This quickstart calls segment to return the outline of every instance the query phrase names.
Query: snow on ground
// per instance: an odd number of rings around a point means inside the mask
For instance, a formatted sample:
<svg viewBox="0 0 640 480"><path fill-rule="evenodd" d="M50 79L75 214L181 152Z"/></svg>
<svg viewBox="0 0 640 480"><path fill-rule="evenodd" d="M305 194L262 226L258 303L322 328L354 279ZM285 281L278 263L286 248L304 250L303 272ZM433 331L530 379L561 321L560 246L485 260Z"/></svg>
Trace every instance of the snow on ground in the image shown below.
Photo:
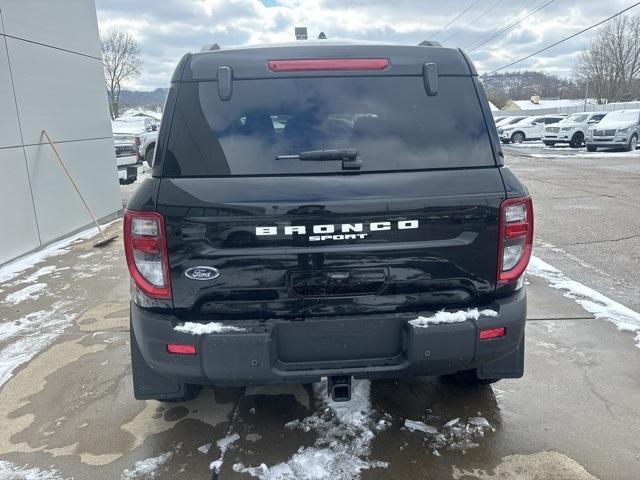
<svg viewBox="0 0 640 480"><path fill-rule="evenodd" d="M287 461L270 467L264 464L254 467L247 467L240 463L234 464L233 471L247 473L261 480L343 480L359 478L361 471L373 468L385 468L389 465L385 462L368 460L371 443L375 435L374 431L381 431L380 423L374 422L370 399L370 382L366 380L355 381L352 386L352 399L348 402L335 403L327 396L327 384L325 380L313 386L318 407L312 415L302 420L297 420L286 424L286 428L296 428L316 432L316 439L313 446L301 448Z"/></svg>
<svg viewBox="0 0 640 480"><path fill-rule="evenodd" d="M174 452L170 451L155 457L153 457L136 462L131 470L127 469L124 470L121 476L121 480L132 480L153 478L157 472L172 456Z"/></svg>
<svg viewBox="0 0 640 480"><path fill-rule="evenodd" d="M480 446L479 441L485 436L485 432L490 431L495 431L484 417L479 416L475 417L469 417L465 422L458 418L453 419L445 423L440 430L436 427L417 420L405 420L404 426L410 431L415 433L424 435L424 439L425 443L435 456L440 456L439 450L456 450L463 451Z"/></svg>
<svg viewBox="0 0 640 480"><path fill-rule="evenodd" d="M69 304L65 302L56 302L48 309L30 313L14 321L8 321L0 323L0 342L7 340L12 337L12 341L0 350L0 386L11 378L13 370L22 364L30 360L42 349L53 342L73 320L76 316L65 312Z"/></svg>
<svg viewBox="0 0 640 480"><path fill-rule="evenodd" d="M3 303L6 303L10 305L16 305L24 301L32 300L36 300L44 293L43 291L47 289L47 283L35 283L37 284L30 285L16 292L7 295L3 301Z"/></svg>
<svg viewBox="0 0 640 480"><path fill-rule="evenodd" d="M429 317L425 317L421 316L408 322L414 326L424 328L434 324L459 323L464 322L471 319L476 320L481 316L494 317L498 315L496 311L488 309L481 310L475 309L461 310L454 312L440 311Z"/></svg>
<svg viewBox="0 0 640 480"><path fill-rule="evenodd" d="M177 326L173 329L179 332L197 335L232 332L241 332L246 330L243 328L223 325L222 323L216 322L212 322L204 324L192 322L186 322Z"/></svg>
<svg viewBox="0 0 640 480"><path fill-rule="evenodd" d="M526 273L545 279L552 288L563 291L565 297L573 299L596 318L608 321L616 325L619 330L636 332L636 346L640 349L640 314L594 290L565 276L562 272L533 255Z"/></svg>
<svg viewBox="0 0 640 480"><path fill-rule="evenodd" d="M217 442L216 443L220 450L220 454L218 459L210 464L210 468L217 474L219 472L223 462L225 453L230 446L241 438L237 433L235 433L225 437Z"/></svg>
<svg viewBox="0 0 640 480"><path fill-rule="evenodd" d="M24 271L52 257L61 255L68 252L68 247L77 242L89 239L99 234L97 227L92 227L87 229L59 241L52 243L44 248L20 258L0 267L0 284L7 282L11 280ZM104 229L120 219L117 219L100 226Z"/></svg>
<svg viewBox="0 0 640 480"><path fill-rule="evenodd" d="M0 479L7 480L61 480L63 479L56 470L42 470L36 467L22 466L5 461L0 461Z"/></svg>
<svg viewBox="0 0 640 480"><path fill-rule="evenodd" d="M70 237L54 243L41 250L23 257L0 268L0 286L4 288L28 285L23 288L8 294L0 301L0 307L9 306L11 313L0 321L0 386L10 379L14 370L31 359L58 338L73 321L77 315L74 311L86 303L86 298L81 298L75 294L65 294L68 285L50 288L53 284L41 280L57 278L60 271L71 268L47 265L36 270L34 266L48 259L68 253L74 243L92 238L99 233L97 228L93 227L82 231ZM34 307L29 310L32 302L45 294L57 300L44 308ZM96 262L87 261L80 266L88 270L94 270L94 263L101 261L102 256L96 256ZM21 317L15 318L13 306L20 305ZM35 272L25 275L20 274L33 268Z"/></svg>

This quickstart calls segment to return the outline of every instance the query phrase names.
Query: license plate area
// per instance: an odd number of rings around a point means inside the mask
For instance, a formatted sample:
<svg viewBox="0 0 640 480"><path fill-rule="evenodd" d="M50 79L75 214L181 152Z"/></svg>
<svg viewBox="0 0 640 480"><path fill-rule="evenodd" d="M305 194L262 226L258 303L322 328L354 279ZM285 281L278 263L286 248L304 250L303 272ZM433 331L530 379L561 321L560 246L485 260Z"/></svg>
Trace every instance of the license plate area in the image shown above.
<svg viewBox="0 0 640 480"><path fill-rule="evenodd" d="M325 320L310 322L290 322L278 324L276 329L277 359L283 364L290 365L284 369L295 369L295 364L320 364L326 362L339 362L350 361L358 363L369 361L397 362L402 353L402 321L398 318L374 319L346 319Z"/></svg>

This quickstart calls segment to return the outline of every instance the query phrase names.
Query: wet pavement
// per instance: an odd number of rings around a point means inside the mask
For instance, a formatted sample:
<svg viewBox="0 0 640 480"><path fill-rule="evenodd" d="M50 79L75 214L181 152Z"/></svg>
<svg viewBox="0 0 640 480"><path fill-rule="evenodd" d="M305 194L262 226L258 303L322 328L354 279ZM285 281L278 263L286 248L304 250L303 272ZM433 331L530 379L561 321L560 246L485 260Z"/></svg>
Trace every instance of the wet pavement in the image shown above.
<svg viewBox="0 0 640 480"><path fill-rule="evenodd" d="M595 317L563 289L550 288L545 277L528 275L529 312L526 333L525 378L469 389L435 378L357 382L352 402L332 404L321 385L219 389L205 388L196 401L182 403L140 402L133 399L129 358L128 281L120 239L101 249L92 248L91 241L81 238L70 245L51 249L37 264L0 270L0 479L302 479L636 479L640 470L640 354L634 332L619 331L612 322ZM108 230L116 232L122 224L115 222ZM555 264L542 248L543 260Z"/></svg>

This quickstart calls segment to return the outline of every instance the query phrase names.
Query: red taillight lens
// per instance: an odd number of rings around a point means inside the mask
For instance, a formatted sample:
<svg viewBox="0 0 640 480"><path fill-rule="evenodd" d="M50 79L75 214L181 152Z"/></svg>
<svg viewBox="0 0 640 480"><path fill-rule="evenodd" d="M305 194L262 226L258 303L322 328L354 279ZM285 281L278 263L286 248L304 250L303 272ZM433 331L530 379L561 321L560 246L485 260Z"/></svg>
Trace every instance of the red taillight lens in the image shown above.
<svg viewBox="0 0 640 480"><path fill-rule="evenodd" d="M385 58L328 58L326 59L307 59L285 60L271 60L267 62L269 70L273 72L290 72L313 71L327 71L372 70L384 70L389 67L389 60Z"/></svg>
<svg viewBox="0 0 640 480"><path fill-rule="evenodd" d="M146 295L153 298L170 299L171 293L164 219L159 213L126 210L124 216L124 237L125 253L130 274L137 287Z"/></svg>
<svg viewBox="0 0 640 480"><path fill-rule="evenodd" d="M498 263L498 284L504 284L516 281L525 271L531 256L533 239L533 209L531 197L525 197L505 200L500 206L500 233Z"/></svg>
<svg viewBox="0 0 640 480"><path fill-rule="evenodd" d="M478 337L482 340L486 340L505 336L506 332L506 327L500 327L496 328L481 330Z"/></svg>
<svg viewBox="0 0 640 480"><path fill-rule="evenodd" d="M196 345L180 344L167 344L167 352L173 354L192 355L196 355Z"/></svg>

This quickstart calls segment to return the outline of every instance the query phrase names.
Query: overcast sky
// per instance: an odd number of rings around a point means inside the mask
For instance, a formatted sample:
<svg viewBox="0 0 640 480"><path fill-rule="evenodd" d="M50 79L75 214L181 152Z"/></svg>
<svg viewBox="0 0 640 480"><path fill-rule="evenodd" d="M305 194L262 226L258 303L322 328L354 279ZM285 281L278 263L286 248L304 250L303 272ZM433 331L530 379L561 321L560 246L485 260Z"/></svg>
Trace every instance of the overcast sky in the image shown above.
<svg viewBox="0 0 640 480"><path fill-rule="evenodd" d="M523 17L549 0L378 0L96 0L99 26L102 33L114 27L132 33L141 43L143 63L142 76L130 83L129 88L148 89L168 86L171 74L177 62L185 52L199 51L202 45L215 42L225 46L293 40L294 26L308 26L310 39L323 30L330 39L352 39L407 44L416 44L436 33L467 8L472 7L451 25L433 37L448 46L461 47L468 51L501 26L505 27ZM502 35L471 52L470 56L481 73L500 67L582 29L632 4L632 0L555 0ZM511 70L536 69L570 77L577 53L597 34L597 28L518 65ZM640 6L629 13L640 13Z"/></svg>

